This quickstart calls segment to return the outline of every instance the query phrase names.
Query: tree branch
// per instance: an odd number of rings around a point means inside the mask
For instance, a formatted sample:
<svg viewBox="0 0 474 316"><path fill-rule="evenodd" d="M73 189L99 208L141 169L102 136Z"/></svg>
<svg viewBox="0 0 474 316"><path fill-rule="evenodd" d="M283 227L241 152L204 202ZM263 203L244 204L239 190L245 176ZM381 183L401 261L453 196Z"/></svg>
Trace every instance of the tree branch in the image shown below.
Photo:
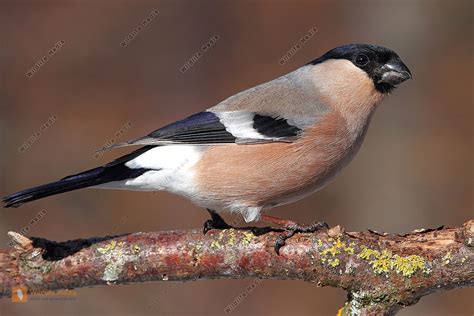
<svg viewBox="0 0 474 316"><path fill-rule="evenodd" d="M118 236L75 240L64 242L55 242L39 238L28 238L13 232L9 233L15 245L14 249L0 251L0 296L10 296L12 286L26 286L30 293L108 284L153 281L183 281L203 279L233 278L298 279L315 283L319 286L330 286L342 288L348 291L348 300L338 314L345 315L393 314L403 307L414 304L423 296L437 291L474 285L474 221L470 220L461 227L418 231L403 235L392 235L373 232L346 232L338 226L331 229L306 234L298 234L289 239L278 256L272 248L279 233L273 231L257 236L247 230L228 229L223 231L213 230L204 236L200 230L137 233Z"/></svg>

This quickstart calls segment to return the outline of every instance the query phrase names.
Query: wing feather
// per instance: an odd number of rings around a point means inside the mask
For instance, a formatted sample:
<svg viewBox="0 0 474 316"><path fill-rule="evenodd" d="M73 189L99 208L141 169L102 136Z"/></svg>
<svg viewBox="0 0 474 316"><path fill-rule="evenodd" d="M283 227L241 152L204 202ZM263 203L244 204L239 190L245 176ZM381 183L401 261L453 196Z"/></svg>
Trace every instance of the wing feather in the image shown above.
<svg viewBox="0 0 474 316"><path fill-rule="evenodd" d="M216 113L205 111L196 114L163 127L154 131L146 136L133 140L113 145L106 149L135 145L162 145L177 144L214 145L235 143L236 144L252 144L272 142L291 142L297 137L301 130L298 127L290 125L285 119L256 114L249 112L238 111L234 112L222 112Z"/></svg>

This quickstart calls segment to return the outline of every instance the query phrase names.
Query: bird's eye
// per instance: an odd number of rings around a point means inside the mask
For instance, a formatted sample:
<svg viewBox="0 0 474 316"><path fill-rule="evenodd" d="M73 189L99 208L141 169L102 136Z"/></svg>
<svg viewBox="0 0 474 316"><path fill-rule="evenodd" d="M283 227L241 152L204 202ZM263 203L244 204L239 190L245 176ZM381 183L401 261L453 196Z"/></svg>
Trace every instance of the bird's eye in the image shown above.
<svg viewBox="0 0 474 316"><path fill-rule="evenodd" d="M363 54L358 54L355 59L355 63L359 66L364 66L368 64L369 63L369 59L367 55Z"/></svg>

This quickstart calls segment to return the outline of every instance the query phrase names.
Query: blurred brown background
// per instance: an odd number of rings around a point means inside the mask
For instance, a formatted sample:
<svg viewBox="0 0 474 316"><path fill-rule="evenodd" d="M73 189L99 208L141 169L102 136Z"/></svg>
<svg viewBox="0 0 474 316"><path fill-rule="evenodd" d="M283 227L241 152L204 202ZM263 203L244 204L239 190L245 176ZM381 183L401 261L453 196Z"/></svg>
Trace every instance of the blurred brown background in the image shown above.
<svg viewBox="0 0 474 316"><path fill-rule="evenodd" d="M275 209L272 214L305 222L324 220L333 225L340 224L351 230L373 229L390 232L406 232L417 228L459 225L473 217L473 1L289 1L169 1L2 1L0 5L0 64L1 196L107 162L127 150L109 152L96 160L94 152L112 138L129 121L132 125L118 141L141 136L165 124L206 108L239 91L275 78L295 69L334 47L344 43L363 42L385 45L396 50L415 76L387 98L374 117L362 150L350 166L324 190L295 204ZM82 190L34 202L19 209L2 209L0 213L0 245L6 245L8 230L20 230L43 208L47 213L28 234L59 240L132 232L200 227L208 214L182 198L165 193L158 194L118 191ZM7 298L0 301L0 315L223 315L225 309L253 280L221 280L186 283L155 283L78 289L75 301L50 301L13 304ZM345 291L294 281L264 281L230 314L235 315L334 315L345 299ZM473 315L473 288L433 294L424 298L415 306L404 309L399 315ZM184 75L178 69L216 33L220 39ZM313 26L319 30L284 66L278 62ZM160 12L124 49L119 43L155 9ZM25 73L61 39L66 42L30 79ZM18 150L54 114L58 118L24 152Z"/></svg>

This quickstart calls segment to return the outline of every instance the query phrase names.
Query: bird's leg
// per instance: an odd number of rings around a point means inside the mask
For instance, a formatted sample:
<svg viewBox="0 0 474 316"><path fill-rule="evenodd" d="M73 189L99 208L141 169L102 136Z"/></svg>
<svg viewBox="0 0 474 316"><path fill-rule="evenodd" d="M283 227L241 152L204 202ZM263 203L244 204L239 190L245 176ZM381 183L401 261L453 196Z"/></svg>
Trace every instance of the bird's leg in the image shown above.
<svg viewBox="0 0 474 316"><path fill-rule="evenodd" d="M206 221L203 226L203 233L206 234L209 230L214 229L227 229L232 228L232 226L227 224L223 218L216 212L212 210L208 209L207 210L211 216L211 219Z"/></svg>
<svg viewBox="0 0 474 316"><path fill-rule="evenodd" d="M259 235L272 231L282 232L276 240L274 248L278 256L280 248L284 246L287 239L291 238L295 233L303 233L314 232L322 228L328 229L327 223L323 222L315 222L309 225L301 225L293 221L279 218L263 214L261 217L262 221L271 223L283 227L283 230L269 227L241 227L235 229L246 230L251 230L254 234ZM234 227L226 223L224 219L215 211L208 209L207 210L212 217L203 224L203 233L205 234L212 229L229 229Z"/></svg>
<svg viewBox="0 0 474 316"><path fill-rule="evenodd" d="M301 225L293 221L289 220L282 219L264 214L260 217L262 221L269 222L281 226L285 228L284 232L277 238L274 248L278 256L280 248L284 246L287 239L292 237L296 233L301 233L314 232L322 228L328 229L329 227L327 223L323 222L315 222L309 225Z"/></svg>
<svg viewBox="0 0 474 316"><path fill-rule="evenodd" d="M207 210L211 216L211 219L206 221L203 226L203 233L206 234L209 230L214 229L228 229L232 228L238 230L247 231L251 231L254 235L258 236L262 235L271 231L275 231L280 232L284 230L267 227L256 227L252 226L246 227L235 227L226 223L224 219L216 212L212 210L208 209Z"/></svg>

